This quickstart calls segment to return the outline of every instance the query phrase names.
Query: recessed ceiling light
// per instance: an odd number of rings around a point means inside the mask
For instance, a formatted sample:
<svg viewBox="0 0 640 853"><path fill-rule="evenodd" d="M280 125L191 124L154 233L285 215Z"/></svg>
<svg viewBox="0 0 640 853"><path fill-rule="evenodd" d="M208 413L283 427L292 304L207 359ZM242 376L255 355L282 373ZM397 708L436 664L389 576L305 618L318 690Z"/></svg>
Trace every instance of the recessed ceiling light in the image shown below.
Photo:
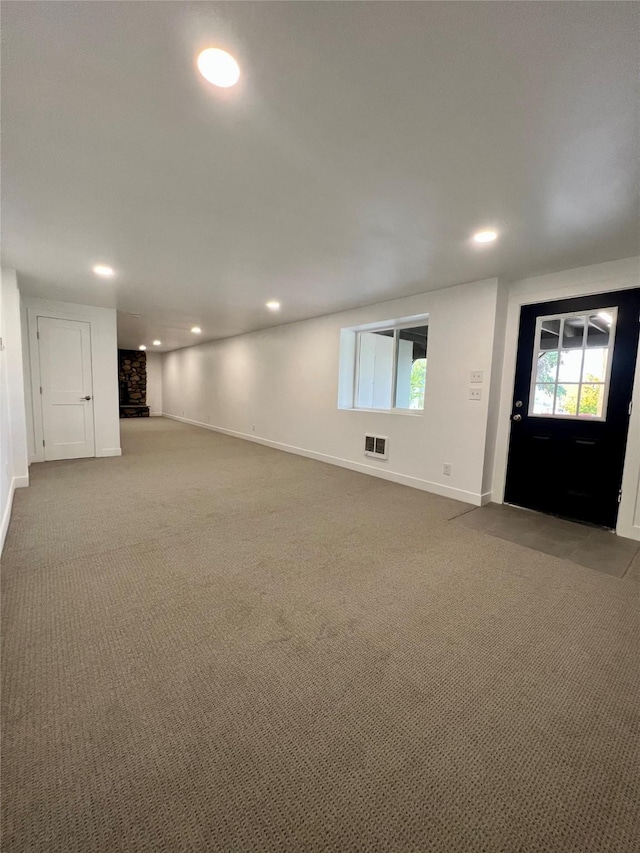
<svg viewBox="0 0 640 853"><path fill-rule="evenodd" d="M237 62L230 54L223 50L216 48L209 48L202 51L199 55L197 61L198 68L203 77L209 82L218 87L227 88L236 84L240 76L240 69Z"/></svg>
<svg viewBox="0 0 640 853"><path fill-rule="evenodd" d="M495 241L497 237L497 232L490 230L483 230L485 231L480 231L474 234L473 238L475 242L480 243L489 243Z"/></svg>
<svg viewBox="0 0 640 853"><path fill-rule="evenodd" d="M114 274L114 270L109 266L101 264L97 264L92 267L94 273L102 277L112 277Z"/></svg>
<svg viewBox="0 0 640 853"><path fill-rule="evenodd" d="M156 346L157 346L161 345L161 341L156 339L156 340L153 341L153 345Z"/></svg>
<svg viewBox="0 0 640 853"><path fill-rule="evenodd" d="M195 326L191 328L191 332L195 334L200 334L201 332L201 328L197 326Z"/></svg>
<svg viewBox="0 0 640 853"><path fill-rule="evenodd" d="M147 349L146 345L140 345L139 348L140 351L145 351Z"/></svg>
<svg viewBox="0 0 640 853"><path fill-rule="evenodd" d="M280 309L280 304L277 300L273 300L266 303L266 307L272 311L276 311Z"/></svg>

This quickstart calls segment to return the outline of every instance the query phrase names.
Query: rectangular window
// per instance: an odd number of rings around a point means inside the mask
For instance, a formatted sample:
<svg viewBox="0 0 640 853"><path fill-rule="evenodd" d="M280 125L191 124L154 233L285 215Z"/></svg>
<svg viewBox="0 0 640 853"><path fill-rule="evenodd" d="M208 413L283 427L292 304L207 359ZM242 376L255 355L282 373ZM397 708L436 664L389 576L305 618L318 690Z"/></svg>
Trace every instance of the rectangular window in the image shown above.
<svg viewBox="0 0 640 853"><path fill-rule="evenodd" d="M604 420L606 416L611 360L617 311L614 307L595 311L538 318L535 341L529 414L535 416Z"/></svg>
<svg viewBox="0 0 640 853"><path fill-rule="evenodd" d="M356 347L356 367L354 397L354 408L393 410L422 410L424 405L426 374L428 326L424 321L421 325L406 326L402 325L357 332Z"/></svg>

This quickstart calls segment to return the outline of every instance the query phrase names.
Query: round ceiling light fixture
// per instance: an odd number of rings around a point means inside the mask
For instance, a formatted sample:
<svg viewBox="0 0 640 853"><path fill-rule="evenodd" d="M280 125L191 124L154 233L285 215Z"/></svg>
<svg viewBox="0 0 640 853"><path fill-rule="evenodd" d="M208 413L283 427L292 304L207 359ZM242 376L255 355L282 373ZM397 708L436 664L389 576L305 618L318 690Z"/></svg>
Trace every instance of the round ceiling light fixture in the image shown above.
<svg viewBox="0 0 640 853"><path fill-rule="evenodd" d="M95 274L102 277L114 277L114 272L113 268L107 265L101 264L95 264L92 269Z"/></svg>
<svg viewBox="0 0 640 853"><path fill-rule="evenodd" d="M203 77L209 82L214 85L221 88L228 88L234 85L238 82L240 75L240 69L238 64L234 58L224 50L217 48L207 48L198 55L197 62L198 69Z"/></svg>
<svg viewBox="0 0 640 853"><path fill-rule="evenodd" d="M153 341L153 345L155 346L159 346L161 345L161 341L157 339Z"/></svg>
<svg viewBox="0 0 640 853"><path fill-rule="evenodd" d="M140 345L139 348L140 351L145 351L147 349L146 345Z"/></svg>
<svg viewBox="0 0 640 853"><path fill-rule="evenodd" d="M496 231L490 230L485 230L477 232L473 235L473 240L477 243L483 244L492 242L496 240L498 235Z"/></svg>
<svg viewBox="0 0 640 853"><path fill-rule="evenodd" d="M267 301L266 306L267 308L272 311L276 311L280 309L280 304L277 300L272 300L268 302Z"/></svg>
<svg viewBox="0 0 640 853"><path fill-rule="evenodd" d="M200 334L201 332L201 328L197 326L193 326L190 331L195 334Z"/></svg>

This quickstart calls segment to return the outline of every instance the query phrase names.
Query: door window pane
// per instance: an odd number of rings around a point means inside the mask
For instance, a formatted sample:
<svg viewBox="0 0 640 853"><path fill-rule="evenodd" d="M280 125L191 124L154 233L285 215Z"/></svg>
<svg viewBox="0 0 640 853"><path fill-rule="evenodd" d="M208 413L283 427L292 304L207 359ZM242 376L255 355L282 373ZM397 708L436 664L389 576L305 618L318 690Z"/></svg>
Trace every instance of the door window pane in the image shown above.
<svg viewBox="0 0 640 853"><path fill-rule="evenodd" d="M588 319L587 340L587 347L608 347L611 329L613 321L614 309L610 309L610 311L602 311L595 315L591 315Z"/></svg>
<svg viewBox="0 0 640 853"><path fill-rule="evenodd" d="M599 349L585 349L582 379L583 382L604 382L606 378L608 355L608 349L597 348Z"/></svg>
<svg viewBox="0 0 640 853"><path fill-rule="evenodd" d="M566 349L573 349L582 348L583 342L583 335L585 323L585 317L575 317L565 318L563 324L562 343L562 347Z"/></svg>
<svg viewBox="0 0 640 853"><path fill-rule="evenodd" d="M576 384L565 384L557 386L554 413L561 415L577 415L578 398L580 386L577 382Z"/></svg>
<svg viewBox="0 0 640 853"><path fill-rule="evenodd" d="M580 382L582 371L582 364L583 352L580 348L579 350L562 350L560 353L558 377L558 382Z"/></svg>
<svg viewBox="0 0 640 853"><path fill-rule="evenodd" d="M604 392L605 388L604 384L583 384L581 387L579 407L579 412L580 416L589 416L598 418L602 416L604 400Z"/></svg>
<svg viewBox="0 0 640 853"><path fill-rule="evenodd" d="M540 344L539 349L544 350L551 350L559 348L559 340L561 320L559 319L544 320L541 327Z"/></svg>
<svg viewBox="0 0 640 853"><path fill-rule="evenodd" d="M553 414L553 409L555 389L555 384L536 384L535 391L533 413L539 415L549 415Z"/></svg>
<svg viewBox="0 0 640 853"><path fill-rule="evenodd" d="M538 356L536 376L536 382L541 383L556 382L558 362L559 355L557 351L549 351L547 352L540 352Z"/></svg>

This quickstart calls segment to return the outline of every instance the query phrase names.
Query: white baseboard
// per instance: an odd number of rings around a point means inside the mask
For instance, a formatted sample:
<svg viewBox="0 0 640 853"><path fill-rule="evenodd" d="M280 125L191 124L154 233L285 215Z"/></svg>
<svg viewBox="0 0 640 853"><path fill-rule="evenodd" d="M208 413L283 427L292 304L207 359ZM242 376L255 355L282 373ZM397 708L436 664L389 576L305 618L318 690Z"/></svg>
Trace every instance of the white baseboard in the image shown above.
<svg viewBox="0 0 640 853"><path fill-rule="evenodd" d="M266 446L341 467L442 496L451 498L478 506L482 505L483 499L486 504L490 498L490 492L483 495L429 481L346 459L258 437L254 435L219 427L187 418L163 412L164 417Z"/></svg>
<svg viewBox="0 0 640 853"><path fill-rule="evenodd" d="M13 480L16 488L24 488L29 486L29 475L18 476L14 477Z"/></svg>
<svg viewBox="0 0 640 853"><path fill-rule="evenodd" d="M116 448L104 448L96 453L96 457L114 457L122 455L122 451L120 447Z"/></svg>
<svg viewBox="0 0 640 853"><path fill-rule="evenodd" d="M640 541L640 526L634 524L630 525L619 521L615 531L617 535L633 540Z"/></svg>
<svg viewBox="0 0 640 853"><path fill-rule="evenodd" d="M17 478L13 477L9 485L9 490L7 496L7 502L4 509L0 523L0 553L1 555L9 526L16 483Z"/></svg>
<svg viewBox="0 0 640 853"><path fill-rule="evenodd" d="M162 417L164 413L160 412L150 412L150 417Z"/></svg>

